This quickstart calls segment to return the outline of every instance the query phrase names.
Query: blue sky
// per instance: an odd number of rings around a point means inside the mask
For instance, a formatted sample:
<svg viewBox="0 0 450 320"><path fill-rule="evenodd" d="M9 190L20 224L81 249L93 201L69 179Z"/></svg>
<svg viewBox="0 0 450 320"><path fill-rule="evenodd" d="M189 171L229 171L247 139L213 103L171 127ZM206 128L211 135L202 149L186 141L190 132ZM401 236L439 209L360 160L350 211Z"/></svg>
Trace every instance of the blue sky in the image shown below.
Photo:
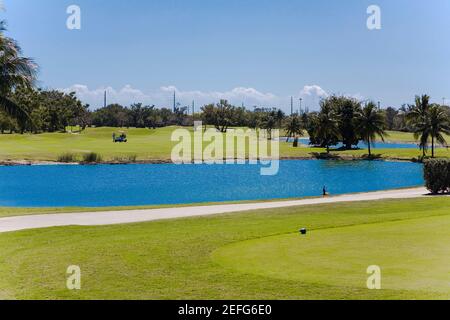
<svg viewBox="0 0 450 320"><path fill-rule="evenodd" d="M289 110L289 96L302 97L309 108L315 108L320 98L327 94L338 93L352 95L361 99L370 99L398 107L403 103L412 102L414 94L429 93L436 102L442 102L442 97L450 98L450 0L419 1L415 0L346 0L341 1L319 0L310 1L296 0L164 0L154 1L132 0L3 0L6 10L0 17L7 20L10 35L19 41L26 55L34 57L40 66L40 83L42 87L76 90L80 98L95 107L101 105L103 89L108 87L110 102L130 103L139 101L160 105L170 105L171 91L176 88L181 104L189 104L194 99L200 104L227 97L235 104L274 106ZM380 5L382 16L382 30L370 31L366 28L367 7L372 4ZM66 25L66 7L76 3L81 9L82 30L67 30Z"/></svg>

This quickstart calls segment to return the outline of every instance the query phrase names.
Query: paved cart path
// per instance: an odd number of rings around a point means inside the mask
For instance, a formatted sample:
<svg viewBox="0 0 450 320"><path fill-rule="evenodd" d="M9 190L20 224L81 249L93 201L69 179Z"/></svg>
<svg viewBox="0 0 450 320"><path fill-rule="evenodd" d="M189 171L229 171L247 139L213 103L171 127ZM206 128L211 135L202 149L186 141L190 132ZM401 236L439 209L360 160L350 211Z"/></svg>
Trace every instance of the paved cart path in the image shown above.
<svg viewBox="0 0 450 320"><path fill-rule="evenodd" d="M91 226L120 224L142 222L169 219L211 215L244 211L309 205L344 202L366 201L373 200L415 198L424 196L429 192L424 188L413 188L409 189L393 190L376 192L342 195L324 198L314 198L297 200L251 203L232 204L168 208L155 209L133 210L98 212L70 213L32 215L0 218L0 233L30 229L75 225L82 226Z"/></svg>

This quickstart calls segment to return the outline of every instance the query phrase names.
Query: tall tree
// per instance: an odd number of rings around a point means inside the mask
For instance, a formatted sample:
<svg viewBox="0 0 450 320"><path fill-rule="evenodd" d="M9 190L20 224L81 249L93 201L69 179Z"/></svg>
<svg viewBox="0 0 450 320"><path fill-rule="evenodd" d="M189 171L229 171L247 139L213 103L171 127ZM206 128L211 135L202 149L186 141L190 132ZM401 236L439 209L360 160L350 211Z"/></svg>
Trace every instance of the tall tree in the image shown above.
<svg viewBox="0 0 450 320"><path fill-rule="evenodd" d="M326 103L333 109L333 112L338 123L339 135L341 140L343 144L346 149L351 149L353 145L357 145L360 139L356 131L355 125L355 121L356 115L361 111L361 106L359 102L355 99L349 97L343 96L337 96L333 95L325 99Z"/></svg>
<svg viewBox="0 0 450 320"><path fill-rule="evenodd" d="M229 104L227 100L221 100L217 105L211 104L202 107L202 119L205 125L213 125L218 131L222 132L226 132L229 126L233 125L234 121L234 112L236 108L233 105Z"/></svg>
<svg viewBox="0 0 450 320"><path fill-rule="evenodd" d="M393 130L397 128L395 128L396 122L396 117L397 117L399 112L395 109L392 107L388 107L385 112L386 118L386 125L388 130Z"/></svg>
<svg viewBox="0 0 450 320"><path fill-rule="evenodd" d="M0 110L0 133L3 134L7 130L11 133L16 129L17 125L13 119L5 113L4 112Z"/></svg>
<svg viewBox="0 0 450 320"><path fill-rule="evenodd" d="M280 109L279 108L276 112L277 125L281 130L283 119L284 121L285 116L284 112Z"/></svg>
<svg viewBox="0 0 450 320"><path fill-rule="evenodd" d="M294 114L288 118L285 128L287 137L287 141L289 141L289 138L294 137L296 140L298 136L302 136L303 135L302 124L299 116L295 114Z"/></svg>
<svg viewBox="0 0 450 320"><path fill-rule="evenodd" d="M16 41L4 35L5 30L6 30L4 21L0 21L0 108L8 114L19 121L23 122L30 118L28 112L20 105L11 100L9 96L17 87L33 87L36 78L37 66L33 61L34 60L22 56L22 50Z"/></svg>
<svg viewBox="0 0 450 320"><path fill-rule="evenodd" d="M377 108L376 104L370 101L357 115L355 122L356 124L356 130L363 139L368 146L369 158L371 155L371 147L373 142L378 135L384 142L384 139L387 134L385 130L386 124L385 115L379 110Z"/></svg>
<svg viewBox="0 0 450 320"><path fill-rule="evenodd" d="M445 109L438 105L434 104L429 107L428 113L428 120L425 124L428 126L425 128L421 128L421 132L428 131L431 138L432 159L435 157L435 144L436 142L442 145L442 146L446 146L447 143L443 135L444 134L450 135L450 121Z"/></svg>
<svg viewBox="0 0 450 320"><path fill-rule="evenodd" d="M267 112L263 116L261 125L262 129L268 130L267 131L268 135L268 139L271 140L272 138L272 130L276 127L279 122L278 116L278 112L274 110L273 111Z"/></svg>
<svg viewBox="0 0 450 320"><path fill-rule="evenodd" d="M429 110L430 106L429 102L430 98L428 95L423 95L421 96L416 96L415 101L415 105L411 107L409 111L406 116L408 123L411 127L414 133L415 139L420 141L419 144L420 148L423 152L423 156L424 158L428 149L428 143L430 138L429 123Z"/></svg>
<svg viewBox="0 0 450 320"><path fill-rule="evenodd" d="M328 154L330 151L330 146L334 145L338 142L340 133L339 128L339 123L336 116L335 112L331 106L328 101L321 101L321 111L317 115L312 118L311 125L313 129L313 140L317 143L323 147L325 147Z"/></svg>

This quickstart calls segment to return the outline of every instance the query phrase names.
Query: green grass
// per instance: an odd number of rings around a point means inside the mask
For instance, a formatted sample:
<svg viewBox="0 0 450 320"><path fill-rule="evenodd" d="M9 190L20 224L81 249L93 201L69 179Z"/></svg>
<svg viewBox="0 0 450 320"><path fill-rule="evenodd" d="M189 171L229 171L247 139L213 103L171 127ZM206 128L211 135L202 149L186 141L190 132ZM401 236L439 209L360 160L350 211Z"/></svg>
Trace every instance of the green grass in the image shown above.
<svg viewBox="0 0 450 320"><path fill-rule="evenodd" d="M91 227L64 227L0 234L0 298L33 299L433 299L450 299L450 288L444 286L440 281L448 281L449 249L446 245L449 239L448 230L450 217L448 197L350 203L265 210L252 212L124 225ZM364 289L366 264L379 264L384 272L383 291ZM82 274L82 290L74 292L66 289L66 270L69 265L80 265ZM307 227L311 232L305 239L296 233L299 227ZM299 256L283 255L283 249L309 257L302 261ZM302 276L302 268L309 272ZM248 251L249 245L257 249ZM307 265L309 260L313 267Z"/></svg>
<svg viewBox="0 0 450 320"><path fill-rule="evenodd" d="M383 288L398 290L404 289L443 292L450 292L448 266L450 262L450 220L448 216L441 216L389 222L323 229L316 230L304 237L297 234L289 234L241 242L223 248L214 253L214 261L243 273L253 274L271 278L296 281L314 284L318 283L365 288L367 278L366 271L368 266L377 265L381 267ZM412 262L411 256L416 256Z"/></svg>
<svg viewBox="0 0 450 320"><path fill-rule="evenodd" d="M401 142L407 142L414 143L417 141L415 141L413 133L404 132L396 131L387 131L388 135L387 139L392 141Z"/></svg>
<svg viewBox="0 0 450 320"><path fill-rule="evenodd" d="M16 134L10 135L0 135L0 160L31 160L56 161L59 156L70 153L78 155L78 160L82 161L82 155L94 152L102 156L104 160L111 161L115 158L124 158L137 155L138 160L155 159L153 160L169 159L172 147L170 140L171 133L175 129L171 127L156 130L142 129L124 129L129 135L129 143L112 143L112 133L120 130L116 128L89 128L81 134L61 133L48 133L36 135L31 135L27 134L23 135Z"/></svg>
<svg viewBox="0 0 450 320"><path fill-rule="evenodd" d="M381 159L392 160L417 160L421 158L423 152L418 149L372 149L372 155ZM295 148L290 144L283 143L280 147L282 157L287 158L305 157L306 158L311 157L315 154L320 154L325 155L326 150L322 148L315 148L309 147L299 148ZM368 154L367 150L363 149L357 150L331 151L329 156L345 159L351 159L349 160L366 158ZM450 157L450 150L445 148L440 148L435 151L435 157Z"/></svg>
<svg viewBox="0 0 450 320"><path fill-rule="evenodd" d="M112 143L112 133L120 130L116 128L89 128L80 134L64 133L49 133L34 135L5 134L0 136L0 161L10 160L15 161L23 160L34 161L56 161L70 154L78 161L83 161L83 156L92 152L98 154L105 162L166 161L170 159L172 149L175 144L170 141L171 134L177 127L169 127L154 130L129 128L124 130L128 136L129 143ZM314 153L324 153L326 149L309 147L293 148L292 144L282 142L280 146L280 155L284 158L312 158ZM422 152L418 149L390 149L380 150L376 149L374 153L380 154L380 158L403 159L408 160L420 157ZM333 151L332 155L348 158L360 158L367 154L367 150L353 150L351 151ZM402 141L413 142L413 134L397 132L390 132L389 141ZM439 148L436 156L443 157L450 157L450 150Z"/></svg>
<svg viewBox="0 0 450 320"><path fill-rule="evenodd" d="M407 142L416 143L413 133L404 132L396 131L387 131L388 135L387 140L398 142ZM450 136L446 135L444 135L448 143L450 140Z"/></svg>

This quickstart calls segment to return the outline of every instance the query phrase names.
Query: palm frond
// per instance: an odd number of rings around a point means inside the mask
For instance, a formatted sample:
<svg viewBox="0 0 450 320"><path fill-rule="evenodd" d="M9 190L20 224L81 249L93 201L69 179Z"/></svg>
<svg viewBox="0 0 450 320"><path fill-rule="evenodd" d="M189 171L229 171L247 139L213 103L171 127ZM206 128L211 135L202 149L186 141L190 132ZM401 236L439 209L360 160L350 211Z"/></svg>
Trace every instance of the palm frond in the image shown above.
<svg viewBox="0 0 450 320"><path fill-rule="evenodd" d="M442 134L440 133L435 136L437 142L441 145L445 147L447 144L446 140Z"/></svg>
<svg viewBox="0 0 450 320"><path fill-rule="evenodd" d="M4 31L6 30L6 24L4 21L0 21L0 110L2 110L10 116L23 123L30 120L27 110L17 104L9 98L18 88L29 88L34 86L38 69L36 64L32 59L22 56L22 51L18 43L14 40L4 35Z"/></svg>
<svg viewBox="0 0 450 320"><path fill-rule="evenodd" d="M0 110L2 110L7 114L12 117L20 121L25 121L29 119L30 117L27 111L23 108L15 103L9 99L0 95Z"/></svg>

